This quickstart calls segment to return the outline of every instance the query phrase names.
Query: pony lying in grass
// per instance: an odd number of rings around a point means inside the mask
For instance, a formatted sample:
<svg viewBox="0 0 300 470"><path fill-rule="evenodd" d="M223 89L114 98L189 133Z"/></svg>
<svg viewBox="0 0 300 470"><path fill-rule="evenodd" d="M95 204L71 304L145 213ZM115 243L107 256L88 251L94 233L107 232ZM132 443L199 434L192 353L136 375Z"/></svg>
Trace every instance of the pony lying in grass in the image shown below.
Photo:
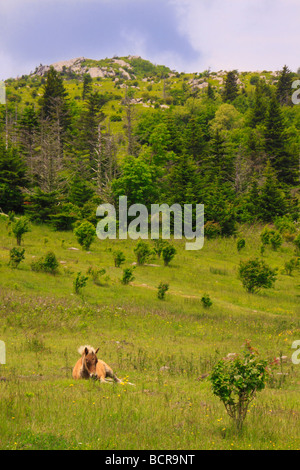
<svg viewBox="0 0 300 470"><path fill-rule="evenodd" d="M123 383L114 373L110 366L109 366L103 361L98 359L97 355L99 348L95 350L94 348L88 345L79 347L78 351L81 357L74 366L72 375L74 379L87 379L92 378L98 380L102 383L112 382L106 378L108 377L117 383ZM130 385L134 385L129 382L125 382Z"/></svg>

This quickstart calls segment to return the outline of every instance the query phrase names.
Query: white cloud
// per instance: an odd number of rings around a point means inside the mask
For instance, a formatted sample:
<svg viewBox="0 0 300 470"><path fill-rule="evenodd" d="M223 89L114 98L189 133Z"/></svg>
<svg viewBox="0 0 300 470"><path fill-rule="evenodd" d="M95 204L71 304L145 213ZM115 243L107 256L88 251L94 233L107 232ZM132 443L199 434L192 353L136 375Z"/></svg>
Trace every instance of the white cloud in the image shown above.
<svg viewBox="0 0 300 470"><path fill-rule="evenodd" d="M297 46L299 39L299 29L300 5L299 0L176 0L171 0L177 10L178 18L178 28L189 40L191 45L199 52L199 67L203 69L210 67L215 70L236 68L240 70L279 69L285 64L289 65L293 70L300 66L297 51Z"/></svg>

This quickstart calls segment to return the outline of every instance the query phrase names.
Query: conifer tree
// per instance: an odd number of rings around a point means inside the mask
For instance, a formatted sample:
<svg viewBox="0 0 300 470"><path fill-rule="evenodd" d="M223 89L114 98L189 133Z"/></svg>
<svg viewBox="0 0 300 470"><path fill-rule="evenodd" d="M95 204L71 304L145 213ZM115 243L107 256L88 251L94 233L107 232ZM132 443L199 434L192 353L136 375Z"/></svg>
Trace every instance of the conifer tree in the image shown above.
<svg viewBox="0 0 300 470"><path fill-rule="evenodd" d="M229 71L225 80L225 84L223 92L223 101L226 102L231 102L235 100L238 95L237 73L235 69L234 71Z"/></svg>
<svg viewBox="0 0 300 470"><path fill-rule="evenodd" d="M267 108L264 96L262 84L258 81L255 91L254 106L251 111L250 116L250 126L254 128L258 125L263 123L266 117Z"/></svg>
<svg viewBox="0 0 300 470"><path fill-rule="evenodd" d="M67 93L64 86L62 77L58 73L53 67L51 67L46 77L46 81L44 87L43 95L41 101L41 110L43 119L47 119L52 121L57 120L63 132L65 132L70 122L69 107L67 97Z"/></svg>
<svg viewBox="0 0 300 470"><path fill-rule="evenodd" d="M265 149L273 167L276 171L279 180L288 184L295 184L297 165L297 159L288 148L288 143L285 134L285 126L282 112L278 101L277 100L275 95L273 95L270 101L265 123Z"/></svg>
<svg viewBox="0 0 300 470"><path fill-rule="evenodd" d="M260 215L261 219L267 222L273 220L277 217L283 216L286 212L286 201L284 192L280 188L280 186L274 170L269 162L268 162L264 172L264 176L265 180L263 186L261 187L259 201L260 199Z"/></svg>
<svg viewBox="0 0 300 470"><path fill-rule="evenodd" d="M0 208L5 212L13 211L17 213L23 213L23 200L22 189L27 186L26 175L26 168L25 163L14 148L9 147L7 150L4 143L0 141Z"/></svg>
<svg viewBox="0 0 300 470"><path fill-rule="evenodd" d="M83 81L83 88L82 99L84 100L87 98L88 94L92 92L92 83L93 81L91 76L89 75L91 74L84 74Z"/></svg>
<svg viewBox="0 0 300 470"><path fill-rule="evenodd" d="M293 75L287 66L285 65L282 70L278 81L276 95L278 100L281 105L290 105L292 104L291 99L292 91Z"/></svg>

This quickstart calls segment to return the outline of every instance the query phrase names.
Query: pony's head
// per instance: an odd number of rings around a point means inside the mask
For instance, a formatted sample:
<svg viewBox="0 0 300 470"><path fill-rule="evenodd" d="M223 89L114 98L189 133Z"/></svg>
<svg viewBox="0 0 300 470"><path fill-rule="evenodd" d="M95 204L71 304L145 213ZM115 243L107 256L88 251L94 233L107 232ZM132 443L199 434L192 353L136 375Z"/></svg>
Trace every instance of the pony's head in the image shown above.
<svg viewBox="0 0 300 470"><path fill-rule="evenodd" d="M97 361L98 363L97 354L99 348L95 350L95 349L89 346L84 346L80 348L79 347L79 351L82 355L82 362L83 368L88 374L90 378L94 378L97 379L96 369Z"/></svg>

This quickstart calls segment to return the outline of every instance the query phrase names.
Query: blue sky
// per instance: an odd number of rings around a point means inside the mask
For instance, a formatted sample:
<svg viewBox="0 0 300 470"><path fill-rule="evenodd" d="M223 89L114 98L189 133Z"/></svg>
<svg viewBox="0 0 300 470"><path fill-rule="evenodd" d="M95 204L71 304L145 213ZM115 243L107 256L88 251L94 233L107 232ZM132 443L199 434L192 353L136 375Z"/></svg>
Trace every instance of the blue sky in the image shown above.
<svg viewBox="0 0 300 470"><path fill-rule="evenodd" d="M199 72L211 67L212 70L279 70L286 63L293 71L300 67L300 57L297 53L299 37L300 0L0 0L0 79L30 73L39 64L49 64L82 56L94 59L117 56L139 55L158 64L164 64L175 70L189 72Z"/></svg>

